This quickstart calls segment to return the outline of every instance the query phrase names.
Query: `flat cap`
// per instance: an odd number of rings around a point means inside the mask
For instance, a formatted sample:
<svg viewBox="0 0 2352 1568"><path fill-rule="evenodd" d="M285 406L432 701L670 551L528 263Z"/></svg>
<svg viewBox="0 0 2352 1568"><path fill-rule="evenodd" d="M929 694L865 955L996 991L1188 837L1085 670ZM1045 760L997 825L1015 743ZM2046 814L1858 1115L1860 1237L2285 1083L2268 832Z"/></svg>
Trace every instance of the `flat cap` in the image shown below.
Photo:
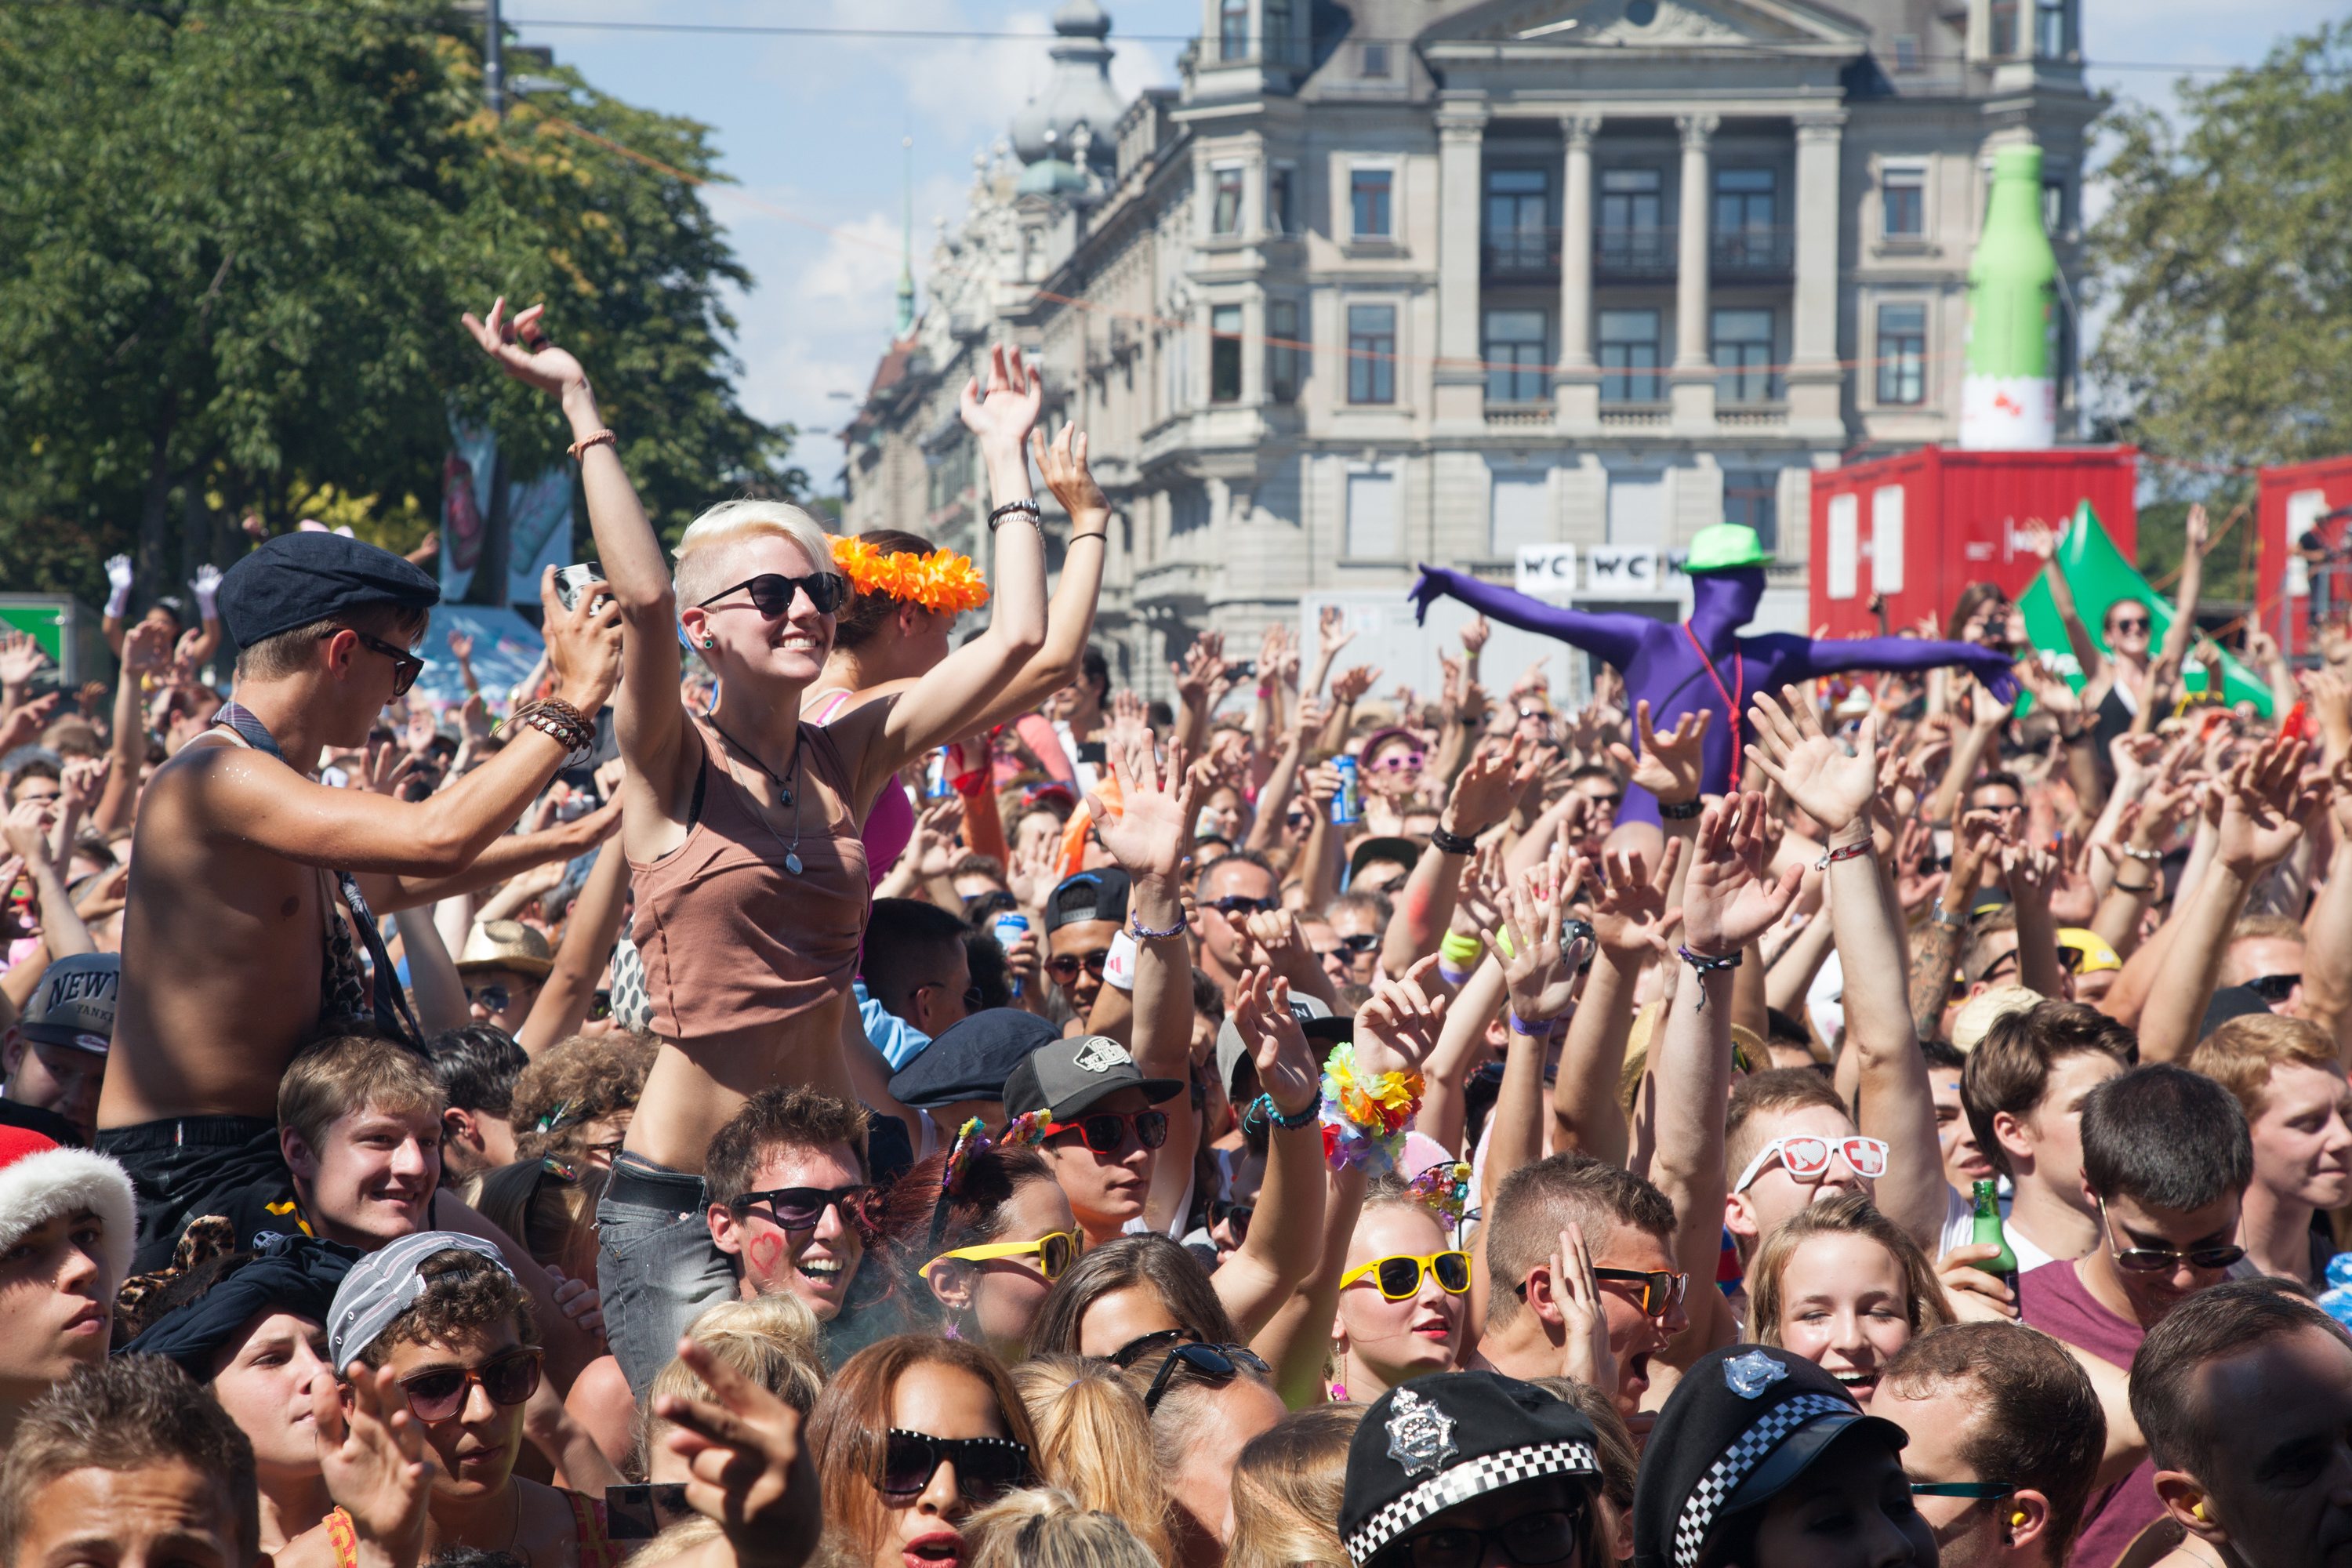
<svg viewBox="0 0 2352 1568"><path fill-rule="evenodd" d="M426 610L439 602L439 585L434 577L404 558L366 542L329 532L299 531L273 537L230 568L222 578L216 604L228 638L241 650L274 636L370 605L390 605Z"/></svg>

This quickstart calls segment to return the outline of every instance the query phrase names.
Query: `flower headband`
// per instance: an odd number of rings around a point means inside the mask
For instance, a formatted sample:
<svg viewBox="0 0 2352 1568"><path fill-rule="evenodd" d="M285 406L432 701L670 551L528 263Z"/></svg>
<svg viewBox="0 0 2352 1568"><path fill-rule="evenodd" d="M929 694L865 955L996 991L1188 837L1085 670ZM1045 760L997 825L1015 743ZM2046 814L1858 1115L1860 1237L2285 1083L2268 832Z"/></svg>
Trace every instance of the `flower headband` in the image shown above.
<svg viewBox="0 0 2352 1568"><path fill-rule="evenodd" d="M939 1245L953 1199L961 1196L972 1157L991 1149L1012 1150L1039 1143L1039 1133L1046 1119L1040 1112L1029 1112L1011 1120L1003 1134L992 1141L979 1117L969 1118L959 1129L943 1167L940 1191L935 1200L930 1237L934 1249Z"/></svg>
<svg viewBox="0 0 2352 1568"><path fill-rule="evenodd" d="M935 614L953 614L982 607L990 596L982 574L969 558L941 548L927 555L913 552L887 552L857 537L834 537L831 541L835 563L860 594L877 593L917 605Z"/></svg>

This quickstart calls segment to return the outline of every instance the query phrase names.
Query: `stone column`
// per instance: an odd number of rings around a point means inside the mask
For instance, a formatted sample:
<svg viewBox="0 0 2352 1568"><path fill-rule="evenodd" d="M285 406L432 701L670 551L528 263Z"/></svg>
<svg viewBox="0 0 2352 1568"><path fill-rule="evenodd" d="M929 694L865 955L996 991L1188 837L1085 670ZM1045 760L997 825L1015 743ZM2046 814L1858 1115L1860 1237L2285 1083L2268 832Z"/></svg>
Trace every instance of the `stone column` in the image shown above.
<svg viewBox="0 0 2352 1568"><path fill-rule="evenodd" d="M1709 298L1711 174L1710 142L1720 121L1715 115L1689 115L1677 118L1682 147L1676 291L1676 347L1671 376L1674 426L1679 433L1711 433L1715 417L1716 383L1709 340Z"/></svg>
<svg viewBox="0 0 2352 1568"><path fill-rule="evenodd" d="M1435 111L1440 144L1438 222L1438 359L1434 368L1433 416L1438 427L1483 430L1485 374L1481 367L1480 327L1483 133L1488 116L1484 101L1474 94L1466 100L1449 98Z"/></svg>
<svg viewBox="0 0 2352 1568"><path fill-rule="evenodd" d="M1807 112L1795 117L1796 154L1792 310L1790 367L1784 377L1791 432L1834 439L1843 437L1843 403L1845 377L1838 351L1841 258L1841 169L1843 110Z"/></svg>
<svg viewBox="0 0 2352 1568"><path fill-rule="evenodd" d="M1560 119L1564 147L1559 356L1555 383L1557 416L1562 429L1599 430L1599 373L1591 349L1593 231L1591 145L1601 122L1598 118L1570 115Z"/></svg>

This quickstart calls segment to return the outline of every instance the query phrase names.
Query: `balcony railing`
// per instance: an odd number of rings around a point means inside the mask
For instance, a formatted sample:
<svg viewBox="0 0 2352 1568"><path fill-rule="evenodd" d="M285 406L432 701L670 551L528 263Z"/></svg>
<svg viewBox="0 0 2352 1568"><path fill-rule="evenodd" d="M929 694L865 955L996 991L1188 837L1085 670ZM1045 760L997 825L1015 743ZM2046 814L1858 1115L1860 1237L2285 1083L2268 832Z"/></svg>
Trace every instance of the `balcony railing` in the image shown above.
<svg viewBox="0 0 2352 1568"><path fill-rule="evenodd" d="M1762 226L1759 225L1717 231L1711 236L1711 268L1716 275L1749 278L1786 276L1793 264L1793 232L1789 225Z"/></svg>
<svg viewBox="0 0 2352 1568"><path fill-rule="evenodd" d="M1676 226L1662 225L1652 227L1596 229L1594 243L1594 271L1597 279L1612 279L1670 278L1677 272L1678 235Z"/></svg>
<svg viewBox="0 0 2352 1568"><path fill-rule="evenodd" d="M1486 278L1499 279L1557 279L1561 264L1561 229L1555 226L1538 229L1530 227L1489 232L1482 249L1482 271Z"/></svg>

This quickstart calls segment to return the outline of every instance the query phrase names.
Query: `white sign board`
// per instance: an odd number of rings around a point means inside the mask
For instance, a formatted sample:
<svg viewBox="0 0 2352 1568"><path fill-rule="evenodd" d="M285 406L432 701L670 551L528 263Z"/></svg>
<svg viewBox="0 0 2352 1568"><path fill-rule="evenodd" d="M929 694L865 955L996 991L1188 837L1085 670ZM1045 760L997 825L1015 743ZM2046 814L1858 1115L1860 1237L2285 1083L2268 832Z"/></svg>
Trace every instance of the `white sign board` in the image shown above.
<svg viewBox="0 0 2352 1568"><path fill-rule="evenodd" d="M1517 550L1515 586L1522 594L1542 597L1564 597L1576 592L1576 546L1572 544L1522 544Z"/></svg>
<svg viewBox="0 0 2352 1568"><path fill-rule="evenodd" d="M1651 595L1667 591L1661 575L1658 552L1654 548L1619 545L1594 545L1591 551L1588 592L1597 595L1630 594Z"/></svg>

